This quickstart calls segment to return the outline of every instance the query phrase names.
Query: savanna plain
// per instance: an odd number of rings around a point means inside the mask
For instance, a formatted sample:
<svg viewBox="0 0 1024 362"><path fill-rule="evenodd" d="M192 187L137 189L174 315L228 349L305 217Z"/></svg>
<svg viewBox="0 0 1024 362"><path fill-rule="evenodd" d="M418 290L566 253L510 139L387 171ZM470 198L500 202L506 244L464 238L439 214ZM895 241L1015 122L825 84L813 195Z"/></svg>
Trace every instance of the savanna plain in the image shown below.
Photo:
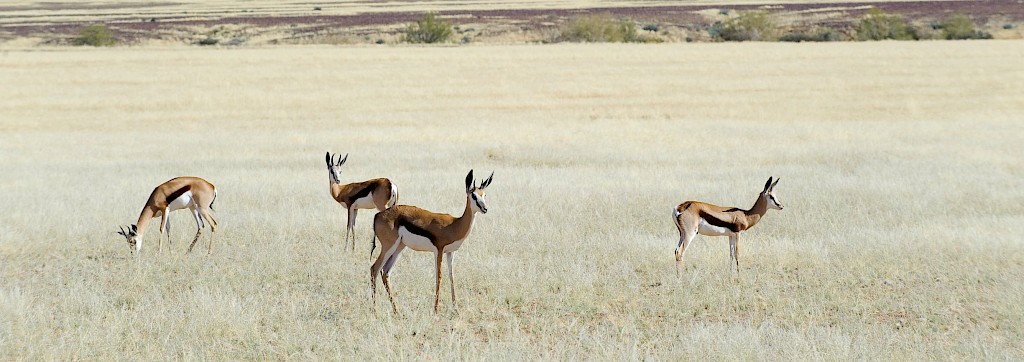
<svg viewBox="0 0 1024 362"><path fill-rule="evenodd" d="M151 360L466 359L841 360L861 359L1018 360L1024 358L1024 191L1020 181L1024 173L1024 42L987 42L753 43L423 47L128 48L94 49L42 48L0 52L0 360ZM345 211L328 196L327 151L351 154L341 177L348 182L388 176L399 188L402 203L459 215L465 206L465 172L494 173L487 206L454 260L458 309L450 303L444 279L440 314L433 315L433 257L409 251L397 262L391 278L401 316L393 315L382 287L371 304L368 285L372 210L359 213L355 251L341 245ZM155 225L147 233L140 256L132 257L116 227L132 223L153 187L180 174L205 177L218 187L215 216L221 222L210 256L205 255L208 231L193 254L184 254L195 224L187 212L172 213L171 246L157 253ZM686 199L749 208L769 175L782 178L775 192L784 205L740 238L740 273L731 270L726 238L697 237L677 275L672 251L678 239L671 209Z"/></svg>

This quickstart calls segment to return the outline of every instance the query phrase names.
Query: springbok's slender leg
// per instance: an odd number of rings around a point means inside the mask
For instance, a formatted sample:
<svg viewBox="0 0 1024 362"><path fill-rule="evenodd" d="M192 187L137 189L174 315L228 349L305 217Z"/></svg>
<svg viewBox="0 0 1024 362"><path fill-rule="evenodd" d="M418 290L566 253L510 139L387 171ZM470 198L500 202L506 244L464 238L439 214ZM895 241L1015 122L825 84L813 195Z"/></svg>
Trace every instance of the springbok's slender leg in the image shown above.
<svg viewBox="0 0 1024 362"><path fill-rule="evenodd" d="M202 217L207 220L211 227L211 234L210 241L208 247L208 255L212 254L212 247L217 227L217 222L212 216L207 209L200 208L200 212Z"/></svg>
<svg viewBox="0 0 1024 362"><path fill-rule="evenodd" d="M730 252L731 261L734 262L736 272L739 273L738 252L738 237L739 237L738 233L729 236Z"/></svg>
<svg viewBox="0 0 1024 362"><path fill-rule="evenodd" d="M397 315L398 311L391 292L388 279L389 273L395 262L400 252L404 247L399 239L390 250L382 250L377 259L371 267L371 301L375 301L376 281L377 274L379 273L384 284L394 311Z"/></svg>
<svg viewBox="0 0 1024 362"><path fill-rule="evenodd" d="M351 231L352 236L351 237L351 245L350 250L354 251L355 248L356 236L354 229L355 225L357 219L358 209L353 207L350 211L350 215L349 219L348 230ZM346 236L346 242L348 242L348 236Z"/></svg>
<svg viewBox="0 0 1024 362"><path fill-rule="evenodd" d="M441 280L441 266L443 255L444 254L439 251L435 253L435 263L436 279L435 296L434 313L437 314L439 309L439 295Z"/></svg>
<svg viewBox="0 0 1024 362"><path fill-rule="evenodd" d="M455 282L453 276L453 260L454 252L445 253L448 275L450 286L451 296L453 308L457 310L456 298L455 293Z"/></svg>
<svg viewBox="0 0 1024 362"><path fill-rule="evenodd" d="M392 253L390 258L387 259L387 263L384 263L384 269L381 274L381 278L384 282L384 288L387 289L387 298L391 300L391 309L394 310L394 315L398 316L398 305L394 303L394 296L391 295L391 284L389 284L387 279L391 272L391 268L394 267L394 262L398 262L398 257L403 249L407 246L399 243L395 249L394 253Z"/></svg>
<svg viewBox="0 0 1024 362"><path fill-rule="evenodd" d="M694 239L697 233L694 231L690 231L682 230L679 241L677 247L675 251L676 265L677 274L681 276L683 269L683 259L686 250L691 241Z"/></svg>
<svg viewBox="0 0 1024 362"><path fill-rule="evenodd" d="M164 229L167 222L167 215L169 210L166 207L161 214L161 220L159 226L159 234L158 249L158 253L162 253L162 247L164 235Z"/></svg>

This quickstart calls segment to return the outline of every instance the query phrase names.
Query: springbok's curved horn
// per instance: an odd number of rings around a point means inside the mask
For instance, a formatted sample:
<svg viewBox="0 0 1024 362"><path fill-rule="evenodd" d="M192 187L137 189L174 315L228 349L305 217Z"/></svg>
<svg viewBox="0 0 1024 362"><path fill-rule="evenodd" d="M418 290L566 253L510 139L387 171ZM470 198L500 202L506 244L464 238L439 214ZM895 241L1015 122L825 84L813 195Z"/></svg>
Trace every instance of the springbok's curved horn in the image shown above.
<svg viewBox="0 0 1024 362"><path fill-rule="evenodd" d="M480 188L483 189L487 188L490 184L493 178L494 173L492 170L492 174L481 184Z"/></svg>

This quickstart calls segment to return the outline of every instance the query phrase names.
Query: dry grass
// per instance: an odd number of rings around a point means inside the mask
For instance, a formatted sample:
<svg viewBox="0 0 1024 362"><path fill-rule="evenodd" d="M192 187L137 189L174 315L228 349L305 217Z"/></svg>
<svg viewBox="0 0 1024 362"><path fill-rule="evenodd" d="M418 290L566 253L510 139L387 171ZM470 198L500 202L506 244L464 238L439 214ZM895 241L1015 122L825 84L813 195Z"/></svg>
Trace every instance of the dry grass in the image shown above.
<svg viewBox="0 0 1024 362"><path fill-rule="evenodd" d="M1020 188L1024 103L1023 42L958 42L805 44L581 45L435 48L281 47L270 49L72 49L6 52L0 56L0 245L0 359L7 360L414 358L419 359L706 359L1021 359L1024 334L1024 189ZM360 215L358 253L340 249L343 212L328 196L323 152L350 152L346 180L388 176L401 188L402 202L456 214L463 205L461 180L467 170L497 171L488 199L492 211L481 218L455 261L460 308L456 314L445 299L439 319L431 315L433 292L430 256L410 252L397 264L393 278L403 317L393 317L383 297L370 306L367 293L370 212ZM183 174L201 175L218 185L217 215L222 225L212 257L182 256L192 225L184 213L174 215L173 254L155 255L152 230L140 259L131 259L115 227L133 220L153 185ZM779 195L787 210L772 213L742 240L741 275L730 273L725 240L699 237L687 255L685 276L674 276L672 207L688 198L747 207L768 175L780 176Z"/></svg>

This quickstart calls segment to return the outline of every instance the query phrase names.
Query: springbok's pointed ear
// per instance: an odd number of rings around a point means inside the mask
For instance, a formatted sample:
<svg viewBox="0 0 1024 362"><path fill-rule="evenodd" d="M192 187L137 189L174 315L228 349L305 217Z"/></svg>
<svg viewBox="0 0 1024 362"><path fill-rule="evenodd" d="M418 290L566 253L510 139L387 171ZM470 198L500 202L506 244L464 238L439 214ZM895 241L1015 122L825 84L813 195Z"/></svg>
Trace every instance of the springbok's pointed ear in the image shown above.
<svg viewBox="0 0 1024 362"><path fill-rule="evenodd" d="M348 152L343 159L342 159L338 162L338 166L342 166L346 162L349 155L348 156Z"/></svg>
<svg viewBox="0 0 1024 362"><path fill-rule="evenodd" d="M471 169L467 175L465 181L467 192L471 192L473 189L473 170Z"/></svg>
<svg viewBox="0 0 1024 362"><path fill-rule="evenodd" d="M490 184L493 178L494 173L492 170L492 174L481 184L480 188L482 189L486 189Z"/></svg>
<svg viewBox="0 0 1024 362"><path fill-rule="evenodd" d="M781 178L776 178L774 182L772 184L769 189L769 191L773 191L775 187L778 183L780 179Z"/></svg>
<svg viewBox="0 0 1024 362"><path fill-rule="evenodd" d="M325 156L326 162L328 165L328 166L332 165L332 158L330 152L328 151Z"/></svg>
<svg viewBox="0 0 1024 362"><path fill-rule="evenodd" d="M769 178L765 184L764 187L763 192L767 192L771 186L773 179L773 177L769 177Z"/></svg>

